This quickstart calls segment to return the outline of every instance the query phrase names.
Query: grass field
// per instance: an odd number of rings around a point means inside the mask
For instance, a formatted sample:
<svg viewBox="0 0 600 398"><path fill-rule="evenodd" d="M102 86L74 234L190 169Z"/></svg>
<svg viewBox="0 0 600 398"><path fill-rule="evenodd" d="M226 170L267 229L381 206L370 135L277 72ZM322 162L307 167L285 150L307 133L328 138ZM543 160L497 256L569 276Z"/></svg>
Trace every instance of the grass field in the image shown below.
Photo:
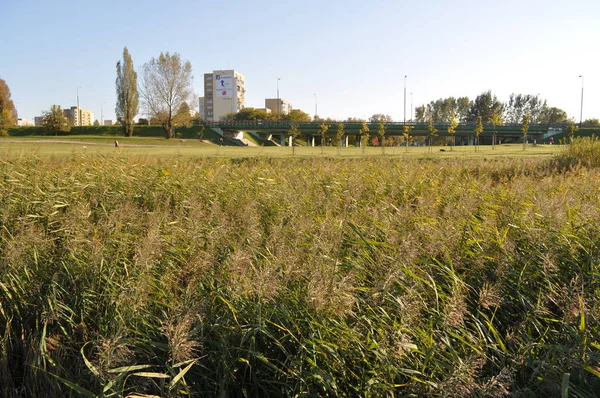
<svg viewBox="0 0 600 398"><path fill-rule="evenodd" d="M256 156L277 157L292 157L292 147L249 147L221 146L188 139L172 139L137 137L76 136L70 137L50 137L28 136L15 138L0 138L0 154L24 154L33 153L41 156L52 155L57 156L86 153L93 154L145 155L167 155L237 157L252 157ZM409 147L408 153L404 147L385 147L385 155L389 157L422 157L451 158L460 157L477 158L550 156L560 151L560 145L528 145L524 152L521 144L498 145L494 150L491 146L479 146L477 153L474 146L457 146L451 151L449 147L432 147L431 153L428 147ZM337 147L324 147L322 152L321 147L310 147L300 146L295 148L295 156L304 157L337 156ZM381 156L381 147L367 147L364 154L361 148L350 147L342 149L341 157L355 158L365 156ZM120 148L116 149L113 144L115 139L119 140Z"/></svg>
<svg viewBox="0 0 600 398"><path fill-rule="evenodd" d="M586 139L564 147L534 147L504 146L475 153L472 147L427 155L427 148L389 149L380 157L380 148L372 148L361 158L359 149L347 149L339 159L332 147L321 157L319 148L296 148L298 156L290 157L291 148L237 148L185 142L150 147L112 148L110 138L105 145L68 144L0 142L0 395L11 397L113 396L118 397L178 396L235 397L285 396L408 397L597 397L600 386L600 143Z"/></svg>

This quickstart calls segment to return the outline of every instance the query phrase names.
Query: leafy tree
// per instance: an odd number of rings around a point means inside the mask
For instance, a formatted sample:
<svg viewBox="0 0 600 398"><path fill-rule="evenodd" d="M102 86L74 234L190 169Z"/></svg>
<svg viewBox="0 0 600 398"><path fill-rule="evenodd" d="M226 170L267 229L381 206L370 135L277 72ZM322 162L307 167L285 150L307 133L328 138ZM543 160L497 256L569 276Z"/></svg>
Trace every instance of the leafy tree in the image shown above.
<svg viewBox="0 0 600 398"><path fill-rule="evenodd" d="M456 114L454 112L451 116L450 122L448 128L448 133L452 138L452 140L451 151L455 145L455 137L456 129L459 124L459 123L456 118Z"/></svg>
<svg viewBox="0 0 600 398"><path fill-rule="evenodd" d="M184 101L180 106L173 120L173 126L191 126L192 122L192 117L188 103Z"/></svg>
<svg viewBox="0 0 600 398"><path fill-rule="evenodd" d="M530 114L530 123L544 123L544 117L547 113L548 108L546 100L542 100L538 95L520 94L516 94L512 93L509 98L509 101L506 107L506 119L508 123L515 124L520 123L525 114Z"/></svg>
<svg viewBox="0 0 600 398"><path fill-rule="evenodd" d="M390 115L380 114L373 114L369 119L370 122L373 123L383 122L385 123L394 121Z"/></svg>
<svg viewBox="0 0 600 398"><path fill-rule="evenodd" d="M271 119L271 115L266 112L265 110L252 108L245 108L241 110L236 114L233 114L232 119L233 120L248 121L269 120Z"/></svg>
<svg viewBox="0 0 600 398"><path fill-rule="evenodd" d="M569 138L569 142L571 143L573 142L575 133L580 129L575 125L575 122L571 119L567 125L566 130L567 134Z"/></svg>
<svg viewBox="0 0 600 398"><path fill-rule="evenodd" d="M382 150L382 154L386 153L385 152L385 126L384 121L380 121L378 127L377 135L378 134L380 138L380 145Z"/></svg>
<svg viewBox="0 0 600 398"><path fill-rule="evenodd" d="M414 127L415 126L404 125L403 128L403 136L405 140L406 153L407 152L408 154L408 149L409 143L412 137L410 136L410 132Z"/></svg>
<svg viewBox="0 0 600 398"><path fill-rule="evenodd" d="M139 118L137 124L140 125L150 125L150 121L148 119L144 118Z"/></svg>
<svg viewBox="0 0 600 398"><path fill-rule="evenodd" d="M556 107L551 107L546 109L539 122L545 124L557 124L567 122L568 118L566 111Z"/></svg>
<svg viewBox="0 0 600 398"><path fill-rule="evenodd" d="M101 125L100 124L98 120L96 119L93 124L93 126L97 127Z"/></svg>
<svg viewBox="0 0 600 398"><path fill-rule="evenodd" d="M478 95L471 105L467 117L467 121L476 121L477 117L481 116L483 120L489 120L494 113L503 114L504 108L503 103L499 101L495 95L492 95L491 90Z"/></svg>
<svg viewBox="0 0 600 398"><path fill-rule="evenodd" d="M482 120L482 116L478 116L476 122L475 129L474 127L475 139L475 149L477 152L479 144L479 139L480 135L483 131L484 130Z"/></svg>
<svg viewBox="0 0 600 398"><path fill-rule="evenodd" d="M529 127L530 121L530 115L526 113L523 117L522 124L523 144L523 150L525 151L526 149L527 135Z"/></svg>
<svg viewBox="0 0 600 398"><path fill-rule="evenodd" d="M119 60L116 65L117 72L116 85L117 102L115 110L116 116L123 126L125 136L129 137L133 135L134 118L137 114L139 110L139 94L137 84L137 74L134 68L132 59L126 46L123 51L123 64Z"/></svg>
<svg viewBox="0 0 600 398"><path fill-rule="evenodd" d="M493 127L492 145L492 149L495 149L496 139L496 134L497 134L496 130L496 126L502 126L503 124L503 120L501 116L497 113L494 113L490 119L489 120Z"/></svg>
<svg viewBox="0 0 600 398"><path fill-rule="evenodd" d="M366 121L362 121L361 127L359 130L361 146L362 153L364 154L366 149L367 144L369 139L369 133L370 129L367 124Z"/></svg>
<svg viewBox="0 0 600 398"><path fill-rule="evenodd" d="M417 123L424 123L427 118L427 109L425 105L421 105L421 106L415 108L415 119Z"/></svg>
<svg viewBox="0 0 600 398"><path fill-rule="evenodd" d="M167 138L172 138L174 135L174 119L180 107L192 98L192 67L189 61L182 61L178 53L161 53L158 58L152 58L149 62L144 65L143 70L142 86L141 94L148 112L153 117L159 122L166 134Z"/></svg>
<svg viewBox="0 0 600 398"><path fill-rule="evenodd" d="M310 122L311 120L311 116L305 112L301 110L297 109L293 109L288 114L284 116L285 120L288 120L302 122Z"/></svg>
<svg viewBox="0 0 600 398"><path fill-rule="evenodd" d="M337 124L336 135L335 134L337 145L337 151L338 157L341 153L342 139L344 135L344 127L345 127L344 123L339 123Z"/></svg>
<svg viewBox="0 0 600 398"><path fill-rule="evenodd" d="M295 155L295 141L297 137L300 133L298 129L298 125L299 125L298 121L293 120L290 124L290 127L289 134L292 138L292 144L291 142L292 148L292 154Z"/></svg>
<svg viewBox="0 0 600 398"><path fill-rule="evenodd" d="M329 128L329 125L322 123L320 126L318 133L321 135L321 154L323 154L324 147L325 143L325 137L327 132Z"/></svg>
<svg viewBox="0 0 600 398"><path fill-rule="evenodd" d="M11 93L9 87L3 79L0 79L0 135L8 135L8 128L14 126L17 122L17 114L16 109L13 102L11 98Z"/></svg>
<svg viewBox="0 0 600 398"><path fill-rule="evenodd" d="M433 141L433 137L437 136L438 131L433 124L432 118L428 119L428 128L427 137L429 141L429 152L433 151L432 150Z"/></svg>
<svg viewBox="0 0 600 398"><path fill-rule="evenodd" d="M583 127L600 127L600 120L596 118L591 118L593 119L587 119L582 123Z"/></svg>
<svg viewBox="0 0 600 398"><path fill-rule="evenodd" d="M51 134L58 135L58 133L65 133L70 131L70 122L59 105L52 105L50 110L43 112L43 119L42 124L46 133L47 134Z"/></svg>
<svg viewBox="0 0 600 398"><path fill-rule="evenodd" d="M220 116L219 120L222 121L231 121L236 120L236 118L237 114L234 112L230 112ZM238 120L240 120L241 119L237 119ZM153 122L152 124L154 124Z"/></svg>

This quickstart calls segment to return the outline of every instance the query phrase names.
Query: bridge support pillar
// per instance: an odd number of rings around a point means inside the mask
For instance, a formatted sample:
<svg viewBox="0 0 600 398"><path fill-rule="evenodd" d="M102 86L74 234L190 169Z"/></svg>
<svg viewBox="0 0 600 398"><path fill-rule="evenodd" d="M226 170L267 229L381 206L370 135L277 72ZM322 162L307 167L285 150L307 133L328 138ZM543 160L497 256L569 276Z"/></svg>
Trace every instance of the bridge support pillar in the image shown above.
<svg viewBox="0 0 600 398"><path fill-rule="evenodd" d="M312 136L311 139L311 146L314 147L315 145L315 136Z"/></svg>
<svg viewBox="0 0 600 398"><path fill-rule="evenodd" d="M289 136L289 146L292 147L293 145L293 140L292 136Z"/></svg>
<svg viewBox="0 0 600 398"><path fill-rule="evenodd" d="M280 136L280 146L285 146L285 136L286 135L282 134Z"/></svg>
<svg viewBox="0 0 600 398"><path fill-rule="evenodd" d="M348 147L349 145L349 136L347 135L345 135L345 147Z"/></svg>

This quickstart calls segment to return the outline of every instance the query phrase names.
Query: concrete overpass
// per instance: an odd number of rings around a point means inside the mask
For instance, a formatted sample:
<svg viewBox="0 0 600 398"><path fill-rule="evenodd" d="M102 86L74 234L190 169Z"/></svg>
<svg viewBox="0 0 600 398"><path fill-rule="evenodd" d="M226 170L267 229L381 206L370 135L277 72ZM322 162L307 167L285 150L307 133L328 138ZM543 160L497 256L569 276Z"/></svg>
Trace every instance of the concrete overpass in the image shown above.
<svg viewBox="0 0 600 398"><path fill-rule="evenodd" d="M208 122L206 127L211 128L220 133L250 132L279 136L281 145L285 145L285 137L289 136L292 121L234 121ZM528 137L532 140L541 140L553 134L562 132L562 125L532 124L529 126ZM329 127L326 137L331 138L336 135L337 123L344 123L345 141L347 147L349 136L358 136L363 122L325 122ZM301 136L305 136L308 145L315 145L315 141L320 138L319 130L322 122L298 122L298 129ZM495 127L497 139L504 141L506 139L522 139L522 124L508 124ZM457 126L455 136L458 142L471 143L474 135L475 122L470 123L462 123ZM387 122L385 126L385 137L402 136L403 130L405 124L401 122ZM411 137L428 136L427 124L417 123L405 123L413 128L410 132ZM437 136L442 137L448 136L449 123L433 123L437 130ZM484 130L479 138L484 140L488 137L492 137L495 128L490 123L484 123ZM369 135L375 136L379 127L379 123L370 123L366 123L370 130Z"/></svg>

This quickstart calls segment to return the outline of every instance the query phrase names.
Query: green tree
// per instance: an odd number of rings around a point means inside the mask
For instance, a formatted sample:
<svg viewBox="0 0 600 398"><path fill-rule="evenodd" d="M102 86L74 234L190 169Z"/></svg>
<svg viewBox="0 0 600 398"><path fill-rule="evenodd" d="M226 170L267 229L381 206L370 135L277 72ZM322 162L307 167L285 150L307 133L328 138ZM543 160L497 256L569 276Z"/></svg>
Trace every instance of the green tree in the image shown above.
<svg viewBox="0 0 600 398"><path fill-rule="evenodd" d="M192 67L190 61L182 61L178 52L171 55L168 51L167 53L161 53L158 58L152 58L149 62L144 65L141 86L141 95L144 101L146 108L152 117L156 119L160 124L165 132L168 139L174 137L174 119L182 104L192 99Z"/></svg>
<svg viewBox="0 0 600 398"><path fill-rule="evenodd" d="M428 125L427 136L429 143L429 152L432 152L433 138L433 137L437 136L438 131L433 124L433 122L431 118L429 118L428 121Z"/></svg>
<svg viewBox="0 0 600 398"><path fill-rule="evenodd" d="M584 121L583 122L583 127L600 127L600 120L596 118L590 118L592 119L587 119Z"/></svg>
<svg viewBox="0 0 600 398"><path fill-rule="evenodd" d="M117 101L115 110L116 116L123 126L125 136L129 137L133 135L134 123L134 118L137 114L139 110L139 94L137 84L137 78L132 59L126 46L123 51L123 62L118 61L116 67L117 71L116 86Z"/></svg>
<svg viewBox="0 0 600 398"><path fill-rule="evenodd" d="M544 123L544 119L548 111L547 101L540 98L539 95L521 94L513 94L510 95L505 111L507 123L516 124L521 122L525 114L530 114L530 123Z"/></svg>
<svg viewBox="0 0 600 398"><path fill-rule="evenodd" d="M292 139L291 146L292 144L292 154L295 155L295 143L296 139L300 133L299 129L298 128L299 124L298 121L293 121L290 123L290 127L289 134Z"/></svg>
<svg viewBox="0 0 600 398"><path fill-rule="evenodd" d="M569 142L571 143L573 142L575 133L580 129L575 125L575 123L571 118L568 123L566 128L566 132L569 138Z"/></svg>
<svg viewBox="0 0 600 398"><path fill-rule="evenodd" d="M336 137L337 147L337 151L338 157L341 153L342 141L342 139L344 135L344 127L345 127L344 123L338 123L337 126L336 133L335 137Z"/></svg>
<svg viewBox="0 0 600 398"><path fill-rule="evenodd" d="M100 124L98 120L96 119L93 124L93 126L98 127L100 126Z"/></svg>
<svg viewBox="0 0 600 398"><path fill-rule="evenodd" d="M323 154L325 142L325 137L327 132L329 128L329 125L322 123L320 126L318 133L320 134L321 138L321 154Z"/></svg>
<svg viewBox="0 0 600 398"><path fill-rule="evenodd" d="M526 150L527 136L530 120L530 115L528 114L524 114L522 122L523 148L524 152Z"/></svg>
<svg viewBox="0 0 600 398"><path fill-rule="evenodd" d="M379 135L380 139L380 145L382 150L382 154L386 153L385 152L385 126L384 121L380 121L378 127L377 134Z"/></svg>
<svg viewBox="0 0 600 398"><path fill-rule="evenodd" d="M9 88L4 79L0 79L0 135L8 135L8 128L16 125L17 121L17 114L16 109L13 102L11 98L11 93Z"/></svg>
<svg viewBox="0 0 600 398"><path fill-rule="evenodd" d="M302 122L310 122L311 120L311 116L305 112L301 110L297 109L293 109L288 114L284 116L285 120L288 120Z"/></svg>
<svg viewBox="0 0 600 398"><path fill-rule="evenodd" d="M362 152L364 155L367 146L370 134L369 133L370 129L366 122L367 121L362 121L361 128L359 129L361 148Z"/></svg>
<svg viewBox="0 0 600 398"><path fill-rule="evenodd" d="M493 127L492 145L492 149L495 149L497 131L496 130L496 126L502 126L503 124L503 119L499 113L495 112L489 120Z"/></svg>
<svg viewBox="0 0 600 398"><path fill-rule="evenodd" d="M456 129L459 124L459 123L456 118L456 113L452 113L450 121L448 128L448 133L452 138L452 140L451 151L455 145L455 137Z"/></svg>
<svg viewBox="0 0 600 398"><path fill-rule="evenodd" d="M390 115L382 114L373 114L369 119L370 122L372 123L385 122L385 123L394 121Z"/></svg>
<svg viewBox="0 0 600 398"><path fill-rule="evenodd" d="M251 121L266 120L270 120L271 116L265 110L252 108L245 108L241 110L236 114L233 114L232 119L230 120Z"/></svg>
<svg viewBox="0 0 600 398"><path fill-rule="evenodd" d="M405 140L406 153L407 152L408 154L408 148L410 141L412 137L410 134L410 132L414 127L415 126L405 125L403 127L403 136Z"/></svg>
<svg viewBox="0 0 600 398"><path fill-rule="evenodd" d="M545 112L540 121L540 123L547 124L556 124L563 123L569 120L566 111L556 107L549 107Z"/></svg>
<svg viewBox="0 0 600 398"><path fill-rule="evenodd" d="M187 102L183 102L180 106L173 120L173 125L177 127L178 126L184 126L189 127L192 123L192 118L191 110Z"/></svg>
<svg viewBox="0 0 600 398"><path fill-rule="evenodd" d="M43 112L43 117L42 124L47 135L52 135L50 134L58 135L58 133L65 133L70 131L70 122L59 105L52 105L48 111Z"/></svg>
<svg viewBox="0 0 600 398"><path fill-rule="evenodd" d="M504 104L498 100L496 96L491 93L491 91L487 91L479 95L472 103L469 111L467 117L467 121L476 121L477 117L481 116L483 120L489 120L494 113L503 114L504 108Z"/></svg>
<svg viewBox="0 0 600 398"><path fill-rule="evenodd" d="M479 146L479 139L480 135L483 131L484 130L482 120L482 116L478 116L476 122L475 129L474 127L475 139L475 151L477 151Z"/></svg>

